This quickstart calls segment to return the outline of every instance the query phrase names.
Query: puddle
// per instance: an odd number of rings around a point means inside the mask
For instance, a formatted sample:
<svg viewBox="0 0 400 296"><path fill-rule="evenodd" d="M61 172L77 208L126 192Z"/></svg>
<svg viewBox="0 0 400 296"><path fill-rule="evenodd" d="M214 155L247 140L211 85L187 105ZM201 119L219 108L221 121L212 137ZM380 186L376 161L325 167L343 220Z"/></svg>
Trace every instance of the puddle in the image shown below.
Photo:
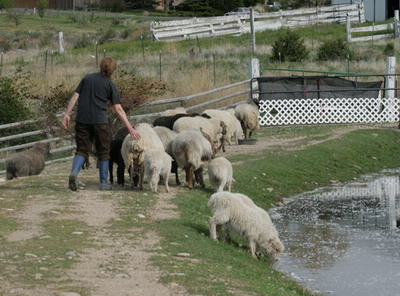
<svg viewBox="0 0 400 296"><path fill-rule="evenodd" d="M312 291L326 295L360 296L371 295L391 296L400 294L400 229L398 228L400 219L400 169L384 172L379 176L367 176L358 182L321 189L285 200L285 206L271 210L270 213L278 230L286 249L275 267Z"/></svg>

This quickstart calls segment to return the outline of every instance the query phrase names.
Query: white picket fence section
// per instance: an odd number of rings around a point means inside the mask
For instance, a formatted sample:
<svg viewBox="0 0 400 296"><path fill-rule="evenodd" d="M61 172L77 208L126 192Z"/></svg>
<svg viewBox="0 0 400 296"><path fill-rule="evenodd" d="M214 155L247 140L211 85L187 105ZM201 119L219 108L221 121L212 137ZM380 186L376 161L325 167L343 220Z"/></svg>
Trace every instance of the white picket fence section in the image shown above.
<svg viewBox="0 0 400 296"><path fill-rule="evenodd" d="M319 98L313 99L274 100L266 100L260 101L260 126L267 126L294 125L327 124L370 123L399 122L400 99L396 98L329 98L323 99Z"/></svg>
<svg viewBox="0 0 400 296"><path fill-rule="evenodd" d="M163 21L151 22L150 28L152 40L157 41L171 41L225 35L235 35L247 33L251 32L250 16L246 15L236 15L232 16L227 16L196 18L176 21ZM364 3L355 3L357 4L328 6L305 9L292 10L262 13L254 13L254 31L274 30L285 27L288 28L302 26L309 26L317 24L330 23L336 23L345 24L347 15L352 23L361 23L365 22Z"/></svg>

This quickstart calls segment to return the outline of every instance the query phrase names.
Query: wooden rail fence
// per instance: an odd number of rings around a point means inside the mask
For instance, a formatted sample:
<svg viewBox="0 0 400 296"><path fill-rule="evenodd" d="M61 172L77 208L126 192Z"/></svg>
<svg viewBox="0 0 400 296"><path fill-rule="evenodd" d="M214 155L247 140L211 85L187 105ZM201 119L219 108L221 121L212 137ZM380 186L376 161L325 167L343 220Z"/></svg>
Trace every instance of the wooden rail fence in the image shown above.
<svg viewBox="0 0 400 296"><path fill-rule="evenodd" d="M232 16L223 16L215 17L197 18L175 21L163 21L151 22L150 28L152 40L157 41L172 41L222 35L236 35L251 32L250 16L246 15L234 15ZM274 30L285 27L292 27L316 25L326 23L336 23L345 24L347 15L352 23L361 23L365 22L364 6L363 2L349 5L338 5L305 9L283 11L264 13L254 13L254 31Z"/></svg>
<svg viewBox="0 0 400 296"><path fill-rule="evenodd" d="M395 12L396 16L391 24L387 24L375 25L359 27L351 28L351 19L349 16L346 21L346 36L347 42L352 42L371 41L381 39L392 38L396 38L400 37L400 31L399 12L397 11ZM353 37L352 34L355 33L368 33L368 36Z"/></svg>
<svg viewBox="0 0 400 296"><path fill-rule="evenodd" d="M206 109L215 108L226 108L233 107L239 103L247 100L250 95L249 89L250 85L250 79L196 94L182 97L165 99L150 102L141 106L138 110L138 114L135 114L129 117L130 121L134 122L143 118L155 118L160 115L164 111L179 106L183 106L190 112L201 112ZM6 146L0 149L0 166L4 167L5 160L10 153L32 147L35 143L40 142L51 143L53 147L50 152L52 160L46 161L46 164L67 160L73 158L72 154L76 147L73 138L57 137L45 137L49 134L47 130L36 130L25 132L8 136L0 137L0 145ZM18 122L8 124L0 125L0 130L9 130L14 128L28 126L37 123L41 119L35 119ZM3 144L11 140L17 140L40 135L44 136L42 140L29 141L21 141L23 144L8 146ZM6 170L2 169L0 174L4 174ZM65 156L66 152L70 152L70 155Z"/></svg>

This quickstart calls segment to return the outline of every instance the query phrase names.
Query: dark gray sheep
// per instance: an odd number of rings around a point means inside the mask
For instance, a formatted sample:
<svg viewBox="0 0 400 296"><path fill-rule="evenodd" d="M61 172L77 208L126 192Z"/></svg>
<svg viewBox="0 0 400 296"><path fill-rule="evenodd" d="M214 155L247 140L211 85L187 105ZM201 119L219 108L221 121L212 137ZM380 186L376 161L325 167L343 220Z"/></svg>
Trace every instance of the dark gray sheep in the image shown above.
<svg viewBox="0 0 400 296"><path fill-rule="evenodd" d="M45 166L45 161L50 151L50 147L48 143L36 143L33 147L27 150L16 153L12 155L6 159L6 179L9 180L19 177L24 176L38 175L42 172Z"/></svg>

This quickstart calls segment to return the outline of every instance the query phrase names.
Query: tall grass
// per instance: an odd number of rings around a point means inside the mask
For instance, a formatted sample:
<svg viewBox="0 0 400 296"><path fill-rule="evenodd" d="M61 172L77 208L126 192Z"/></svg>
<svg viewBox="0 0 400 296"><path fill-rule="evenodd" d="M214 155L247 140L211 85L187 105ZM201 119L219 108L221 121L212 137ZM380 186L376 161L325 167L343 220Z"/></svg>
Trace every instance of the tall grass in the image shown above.
<svg viewBox="0 0 400 296"><path fill-rule="evenodd" d="M10 75L19 69L30 72L32 76L33 92L45 92L48 87L64 83L73 89L83 75L97 70L98 61L105 55L115 58L122 69L129 69L138 75L160 79L166 84L168 90L162 97L176 97L200 92L215 87L247 79L247 67L249 58L254 57L259 59L263 76L291 75L294 73L279 71L272 71L263 68L289 68L320 71L362 73L360 74L383 74L386 68L384 51L388 40L350 44L351 49L355 52L355 59L350 61L322 62L315 62L316 53L319 46L326 40L333 38L345 39L345 25L333 24L299 28L295 29L304 40L306 47L311 50L310 58L300 63L280 63L271 59L271 47L284 30L256 32L256 49L253 54L250 49L250 33L239 36L225 36L186 40L175 42L153 42L149 40L149 19L143 20L136 17L115 21L115 18L100 14L91 22L84 24L74 21L68 15L58 15L47 15L42 19L34 15L23 16L23 23L17 28L7 21L5 15L0 15L0 39L17 33L24 37L12 42L18 47L25 41L23 50L12 50L4 53L3 75ZM45 52L57 51L57 34L60 30L64 32L66 53L53 59L51 66L49 55L45 74ZM99 44L96 48L94 44L107 29L115 30L117 36L128 36L123 42ZM82 49L73 49L74 44L84 34L88 34L93 41L93 45ZM48 45L40 46L41 39L48 38L50 33L52 40ZM132 32L127 35L126 30Z"/></svg>

